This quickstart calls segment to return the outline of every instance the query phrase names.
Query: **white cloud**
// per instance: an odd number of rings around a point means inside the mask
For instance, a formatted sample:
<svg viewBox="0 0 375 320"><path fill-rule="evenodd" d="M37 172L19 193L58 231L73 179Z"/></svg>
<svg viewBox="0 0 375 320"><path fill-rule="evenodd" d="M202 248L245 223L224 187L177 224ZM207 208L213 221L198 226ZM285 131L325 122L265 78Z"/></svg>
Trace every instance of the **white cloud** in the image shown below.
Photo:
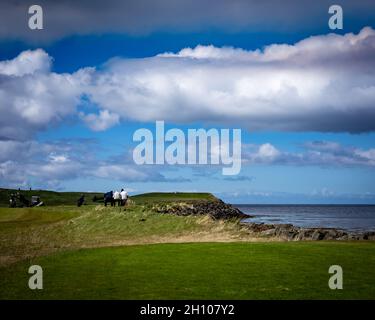
<svg viewBox="0 0 375 320"><path fill-rule="evenodd" d="M375 166L375 148L371 148L373 149L365 150L355 150L354 154L359 157L368 161L368 163L372 165L373 166Z"/></svg>
<svg viewBox="0 0 375 320"><path fill-rule="evenodd" d="M308 142L303 145L303 150L298 152L293 152L283 151L268 143L257 145L243 145L243 160L244 164L266 164L270 165L275 164L282 165L305 166L338 167L352 167L356 166L373 167L375 166L375 149L371 148L366 150L355 147L342 145L336 142L328 141L315 141L311 142Z"/></svg>
<svg viewBox="0 0 375 320"><path fill-rule="evenodd" d="M80 102L80 98L90 69L84 69L72 74L59 74L51 72L50 68L52 58L42 50L37 50L33 51L25 51L12 60L0 62L0 138L7 139L29 139L34 133L62 120L66 117L75 113L76 107Z"/></svg>
<svg viewBox="0 0 375 320"><path fill-rule="evenodd" d="M47 53L40 49L32 51L30 50L24 51L15 58L11 60L0 61L0 75L17 76L22 76L28 74L32 74L36 72L48 72L52 63L52 59Z"/></svg>
<svg viewBox="0 0 375 320"><path fill-rule="evenodd" d="M203 46L205 45L199 45L194 48L185 48L181 50L177 53L168 52L156 55L159 57L175 57L184 58L207 59L241 59L241 60L255 58L259 55L260 51L253 52L244 50L239 48L227 47L218 48L212 45Z"/></svg>
<svg viewBox="0 0 375 320"><path fill-rule="evenodd" d="M280 151L277 149L272 145L268 143L264 144L262 144L259 148L257 153L256 156L262 159L268 159L272 160L276 158L280 155Z"/></svg>
<svg viewBox="0 0 375 320"><path fill-rule="evenodd" d="M357 132L371 131L375 130L375 30L365 27L358 35L352 34L341 35L333 34L311 37L292 45L271 45L262 50L248 51L240 49L207 47L199 46L193 49L184 49L176 54L168 53L145 59L115 59L108 62L102 70L95 73L89 95L91 100L105 109L116 113L125 118L144 121L164 120L172 122L187 123L194 121L201 121L245 126L251 130L261 130Z"/></svg>
<svg viewBox="0 0 375 320"><path fill-rule="evenodd" d="M49 155L49 158L52 163L65 163L69 162L69 157L68 157L65 155L61 155L53 153Z"/></svg>
<svg viewBox="0 0 375 320"><path fill-rule="evenodd" d="M329 62L338 62L343 59L352 58L351 54L355 53L360 56L370 54L365 50L370 48L374 40L372 38L375 34L374 30L370 27L365 27L357 34L349 33L342 35L333 33L325 35L315 36L309 37L298 42L293 45L285 44L272 44L267 46L262 50L258 49L254 50L245 50L240 48L226 47L217 48L212 45L205 46L199 45L194 48L185 48L176 53L167 52L158 55L159 57L172 58L185 58L202 59L227 60L252 63L279 62L284 61L295 65L304 64L310 64L313 62L320 64L329 60Z"/></svg>
<svg viewBox="0 0 375 320"><path fill-rule="evenodd" d="M244 144L242 145L243 149L242 154L242 162L245 164L270 164L278 162L283 157L283 152L278 149L273 145L269 143L263 143L265 144L257 145L252 144L248 145Z"/></svg>
<svg viewBox="0 0 375 320"><path fill-rule="evenodd" d="M91 113L86 115L80 112L80 116L86 124L88 126L93 130L96 131L103 131L108 129L109 128L118 124L120 119L119 115L115 114L116 113L111 113L107 110L101 110L100 109L99 114L95 114Z"/></svg>

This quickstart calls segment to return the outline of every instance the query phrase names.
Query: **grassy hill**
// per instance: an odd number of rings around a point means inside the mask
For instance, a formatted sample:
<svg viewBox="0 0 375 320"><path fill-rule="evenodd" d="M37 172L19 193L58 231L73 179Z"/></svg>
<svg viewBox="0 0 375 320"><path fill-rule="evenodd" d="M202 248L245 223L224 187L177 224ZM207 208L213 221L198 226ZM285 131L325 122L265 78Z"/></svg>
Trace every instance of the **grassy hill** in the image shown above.
<svg viewBox="0 0 375 320"><path fill-rule="evenodd" d="M90 192L61 192L42 190L20 190L0 188L0 207L8 207L9 203L10 194L18 192L22 194L28 199L30 200L31 196L35 195L40 196L42 201L48 206L65 205L75 205L78 199L82 194L85 195L86 203L89 204L94 204L93 197L102 198L104 193ZM179 192L171 193L158 193L146 193L132 196L131 198L138 203L144 203L172 201L211 200L216 199L211 193L183 193Z"/></svg>

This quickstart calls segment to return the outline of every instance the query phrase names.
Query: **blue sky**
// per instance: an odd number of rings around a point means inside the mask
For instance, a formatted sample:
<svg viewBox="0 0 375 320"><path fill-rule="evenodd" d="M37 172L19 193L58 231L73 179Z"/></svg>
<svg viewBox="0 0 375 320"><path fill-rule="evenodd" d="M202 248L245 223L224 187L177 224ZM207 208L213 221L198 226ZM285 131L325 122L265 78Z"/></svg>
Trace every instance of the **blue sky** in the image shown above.
<svg viewBox="0 0 375 320"><path fill-rule="evenodd" d="M131 194L153 191L203 191L212 192L227 201L241 203L375 203L375 102L374 98L375 76L374 40L375 16L371 2L363 2L362 7L354 2L343 1L344 29L332 31L328 27L328 2L308 6L305 12L303 4L292 1L278 13L278 2L270 1L274 16L265 8L244 4L246 10L261 17L252 23L235 11L226 13L226 6L219 0L216 15L195 14L199 8L188 7L186 17L179 22L172 15L180 10L167 1L160 1L160 12L154 8L156 17L143 24L153 14L143 7L135 8L135 22L122 25L121 18L114 13L122 4L113 0L113 10L109 7L108 18L100 18L102 10L97 2L83 2L92 17L99 17L99 26L87 18L83 8L69 8L69 2L61 1L61 12L67 11L66 20L53 25L54 5L42 2L46 22L45 29L40 33L16 26L22 20L2 18L6 31L0 34L0 77L0 113L2 118L0 136L0 187L27 187L77 191L104 191L126 187ZM155 120L165 120L167 128L180 128L185 132L191 128L242 128L243 164L240 174L235 177L223 176L218 166L172 166L166 165L136 166L130 155L136 144L132 140L133 133L140 128L154 130ZM133 92L134 86L159 78L156 92L149 98ZM210 92L220 91L237 103L219 102L217 108ZM181 78L183 86L192 89L177 95L168 80ZM291 80L282 91L266 86L280 76L282 85ZM24 100L29 109L22 117L12 113ZM35 66L36 71L23 71L24 61ZM171 14L160 13L165 6L171 6ZM8 10L15 10L14 17L24 16L9 4ZM138 86L136 92L155 88ZM29 94L30 86L42 94ZM302 102L308 116L298 110ZM230 84L242 77L234 90ZM101 119L100 111L108 112L108 117ZM164 53L172 53L171 57L155 57ZM275 51L264 49L279 44ZM80 10L76 20L71 13ZM335 38L329 38L328 33L336 33ZM245 90L244 94L237 96L238 90ZM298 100L305 94L308 99ZM152 109L159 104L161 109Z"/></svg>

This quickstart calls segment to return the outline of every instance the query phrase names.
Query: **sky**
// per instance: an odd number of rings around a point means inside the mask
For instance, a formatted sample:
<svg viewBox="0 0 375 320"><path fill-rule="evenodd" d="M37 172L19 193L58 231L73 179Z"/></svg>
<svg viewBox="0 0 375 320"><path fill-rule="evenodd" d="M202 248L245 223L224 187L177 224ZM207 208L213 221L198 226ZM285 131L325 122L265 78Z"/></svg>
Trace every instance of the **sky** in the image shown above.
<svg viewBox="0 0 375 320"><path fill-rule="evenodd" d="M174 1L168 0L160 1L36 1L43 8L43 30L30 30L28 9L35 1L5 1L0 2L0 187L44 189L64 191L106 191L124 188L131 194L158 191L211 192L226 201L234 203L266 203L375 204L375 5L373 1L282 1ZM187 136L190 129L241 129L241 171L234 176L222 175L223 164L135 164L132 153L139 143L133 140L133 134L142 127L155 133L155 121L164 121L166 130L179 128ZM343 30L330 30L328 8L333 4L341 5L343 12Z"/></svg>

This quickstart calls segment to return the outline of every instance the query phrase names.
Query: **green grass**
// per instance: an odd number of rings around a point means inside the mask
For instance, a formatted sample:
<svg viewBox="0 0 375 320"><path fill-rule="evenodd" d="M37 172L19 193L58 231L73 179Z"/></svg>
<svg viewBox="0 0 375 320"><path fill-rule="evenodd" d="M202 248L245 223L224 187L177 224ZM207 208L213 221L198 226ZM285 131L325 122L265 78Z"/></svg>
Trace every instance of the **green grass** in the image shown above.
<svg viewBox="0 0 375 320"><path fill-rule="evenodd" d="M179 192L173 193L159 193L156 192L152 193L147 193L133 196L130 198L140 204L158 202L166 202L179 201L212 200L218 200L212 194L208 193L183 193Z"/></svg>
<svg viewBox="0 0 375 320"><path fill-rule="evenodd" d="M65 205L76 205L77 201L81 194L84 194L87 202L92 204L92 198L95 196L99 197L103 197L103 193L78 192L59 192L43 190L21 190L19 192L25 196L29 201L31 198L31 196L40 196L41 200L48 206ZM18 192L19 191L12 189L4 189L0 188L0 207L9 207L9 202L10 194Z"/></svg>
<svg viewBox="0 0 375 320"><path fill-rule="evenodd" d="M10 269L0 269L0 298L35 299L194 299L375 299L375 243L312 242L308 243L298 243L220 243L164 244L81 250L56 254L16 264ZM41 265L44 273L44 289L36 291L28 289L28 267L33 264ZM344 275L344 290L329 290L328 285L328 267L334 264L342 265Z"/></svg>
<svg viewBox="0 0 375 320"><path fill-rule="evenodd" d="M22 229L29 229L36 226L40 226L46 224L54 223L72 218L78 215L77 208L69 208L69 210L64 209L56 207L48 208L37 207L35 208L0 208L0 234L4 234L8 231L9 232L16 232Z"/></svg>

